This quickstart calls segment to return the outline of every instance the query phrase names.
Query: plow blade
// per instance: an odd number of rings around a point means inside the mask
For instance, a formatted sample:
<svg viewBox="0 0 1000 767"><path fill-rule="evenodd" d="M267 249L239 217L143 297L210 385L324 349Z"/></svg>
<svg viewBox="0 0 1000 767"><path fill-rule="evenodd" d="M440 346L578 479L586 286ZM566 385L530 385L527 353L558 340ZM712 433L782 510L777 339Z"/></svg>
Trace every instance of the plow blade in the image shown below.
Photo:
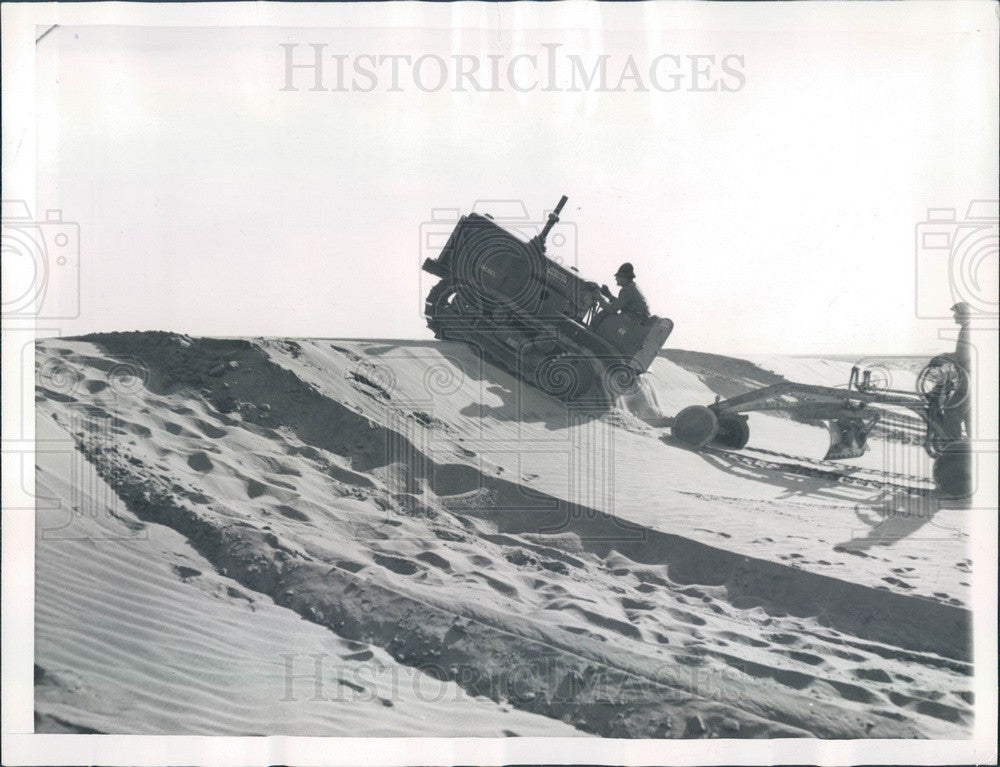
<svg viewBox="0 0 1000 767"><path fill-rule="evenodd" d="M839 418L825 421L830 437L829 447L823 460L832 460L862 457L868 448L867 438L875 422L851 418Z"/></svg>

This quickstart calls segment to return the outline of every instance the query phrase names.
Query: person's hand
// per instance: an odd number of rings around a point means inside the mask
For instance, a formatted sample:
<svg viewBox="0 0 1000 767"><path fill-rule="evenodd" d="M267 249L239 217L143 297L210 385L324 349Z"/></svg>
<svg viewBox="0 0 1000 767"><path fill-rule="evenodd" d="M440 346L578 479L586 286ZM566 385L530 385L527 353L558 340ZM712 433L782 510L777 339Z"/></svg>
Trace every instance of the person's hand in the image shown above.
<svg viewBox="0 0 1000 767"><path fill-rule="evenodd" d="M609 299L613 297L610 290L606 284L601 284L601 290L602 294L609 298Z"/></svg>

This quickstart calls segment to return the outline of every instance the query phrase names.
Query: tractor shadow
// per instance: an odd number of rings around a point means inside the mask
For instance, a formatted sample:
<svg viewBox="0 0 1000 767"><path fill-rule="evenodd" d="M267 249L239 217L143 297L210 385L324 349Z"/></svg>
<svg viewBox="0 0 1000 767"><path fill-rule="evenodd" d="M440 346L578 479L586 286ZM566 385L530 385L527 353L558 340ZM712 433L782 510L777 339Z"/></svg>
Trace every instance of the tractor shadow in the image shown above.
<svg viewBox="0 0 1000 767"><path fill-rule="evenodd" d="M546 430L555 431L578 427L601 419L610 410L606 402L582 402L566 403L548 395L493 363L486 355L472 350L466 347L463 361L464 375L480 384L480 396L459 411L461 415L479 420L483 419L515 424L541 424ZM491 404L485 400L499 398L500 404ZM450 353L450 357L458 359Z"/></svg>
<svg viewBox="0 0 1000 767"><path fill-rule="evenodd" d="M577 427L599 420L609 409L579 404L567 404L548 396L525 383L512 379L510 386L486 376L484 382L486 392L500 398L501 402L498 406L474 401L459 411L463 416L479 419L492 419L497 421L524 424L539 423L547 430L554 431ZM494 370L507 378L511 378L495 368Z"/></svg>
<svg viewBox="0 0 1000 767"><path fill-rule="evenodd" d="M466 379L479 385L470 402L459 411L461 415L472 419L514 424L542 424L548 431L558 431L587 424L601 419L609 410L608 403L586 402L568 404L552 398L493 363L482 349L473 347L462 341L439 340L435 341L404 341L368 346L364 349L365 356L376 357L398 353L400 348L425 349L429 351L427 372L443 373L444 377L459 381ZM428 392L434 397L449 396L448 391L436 391L432 389ZM448 371L438 370L443 365ZM498 398L500 404L493 404Z"/></svg>

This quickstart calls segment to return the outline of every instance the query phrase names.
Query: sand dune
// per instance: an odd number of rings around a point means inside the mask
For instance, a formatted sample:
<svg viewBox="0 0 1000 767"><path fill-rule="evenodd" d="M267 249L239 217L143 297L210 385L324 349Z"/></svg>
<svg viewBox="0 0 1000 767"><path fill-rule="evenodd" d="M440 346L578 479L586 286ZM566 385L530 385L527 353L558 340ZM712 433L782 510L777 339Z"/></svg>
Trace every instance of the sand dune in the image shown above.
<svg viewBox="0 0 1000 767"><path fill-rule="evenodd" d="M787 419L757 416L747 450L693 452L675 443L658 424L677 410L781 379L782 372L824 369L819 363L779 365L678 352L657 360L638 393L607 414L565 408L451 343L193 339L163 332L49 340L38 349L38 422L59 428L80 460L112 488L118 516L69 523L70 540L52 538L39 547L37 685L39 728L73 726L113 732L292 732L324 734L561 734L567 731L621 737L964 737L971 717L966 511L938 508L918 446L884 440L851 465L824 464L825 432ZM449 689L440 703L403 695L379 674L363 687L374 697L357 706L277 705L274 690L284 689L283 640L293 654L326 653L339 664L368 663ZM41 463L38 480L53 498L73 497L71 470ZM94 525L150 532L148 542L111 547L95 542Z"/></svg>
<svg viewBox="0 0 1000 767"><path fill-rule="evenodd" d="M140 521L115 499L112 489L65 453L40 452L37 488L40 498L63 500L63 508L40 511L38 520L36 626L36 721L38 730L146 734L257 734L406 736L416 733L441 736L585 735L567 725L469 695L455 684L400 664L379 647L350 641L275 604L272 599L221 574L178 533L166 526ZM41 420L39 438L59 442L58 428ZM70 486L69 476L84 480L85 491Z"/></svg>

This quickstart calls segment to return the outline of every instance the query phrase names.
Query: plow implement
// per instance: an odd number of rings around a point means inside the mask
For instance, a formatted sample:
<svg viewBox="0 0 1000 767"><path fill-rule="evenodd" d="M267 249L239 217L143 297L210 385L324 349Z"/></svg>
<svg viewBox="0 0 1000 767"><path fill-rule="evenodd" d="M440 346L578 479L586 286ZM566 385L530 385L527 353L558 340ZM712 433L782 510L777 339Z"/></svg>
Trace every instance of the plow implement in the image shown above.
<svg viewBox="0 0 1000 767"><path fill-rule="evenodd" d="M696 450L708 445L731 450L740 450L748 444L750 434L748 412L782 412L801 422L825 426L829 434L829 446L823 460L859 458L868 450L868 437L877 425L892 422L893 438L906 439L906 431L922 423L922 433L912 434L933 460L933 481L941 496L952 498L968 497L972 490L971 454L968 441L962 431L962 415L967 407L968 392L967 375L949 354L932 359L919 376L915 393L883 388L873 381L870 372L854 367L847 388L831 387L790 382L779 383L707 405L695 405L684 408L672 419L671 434Z"/></svg>

